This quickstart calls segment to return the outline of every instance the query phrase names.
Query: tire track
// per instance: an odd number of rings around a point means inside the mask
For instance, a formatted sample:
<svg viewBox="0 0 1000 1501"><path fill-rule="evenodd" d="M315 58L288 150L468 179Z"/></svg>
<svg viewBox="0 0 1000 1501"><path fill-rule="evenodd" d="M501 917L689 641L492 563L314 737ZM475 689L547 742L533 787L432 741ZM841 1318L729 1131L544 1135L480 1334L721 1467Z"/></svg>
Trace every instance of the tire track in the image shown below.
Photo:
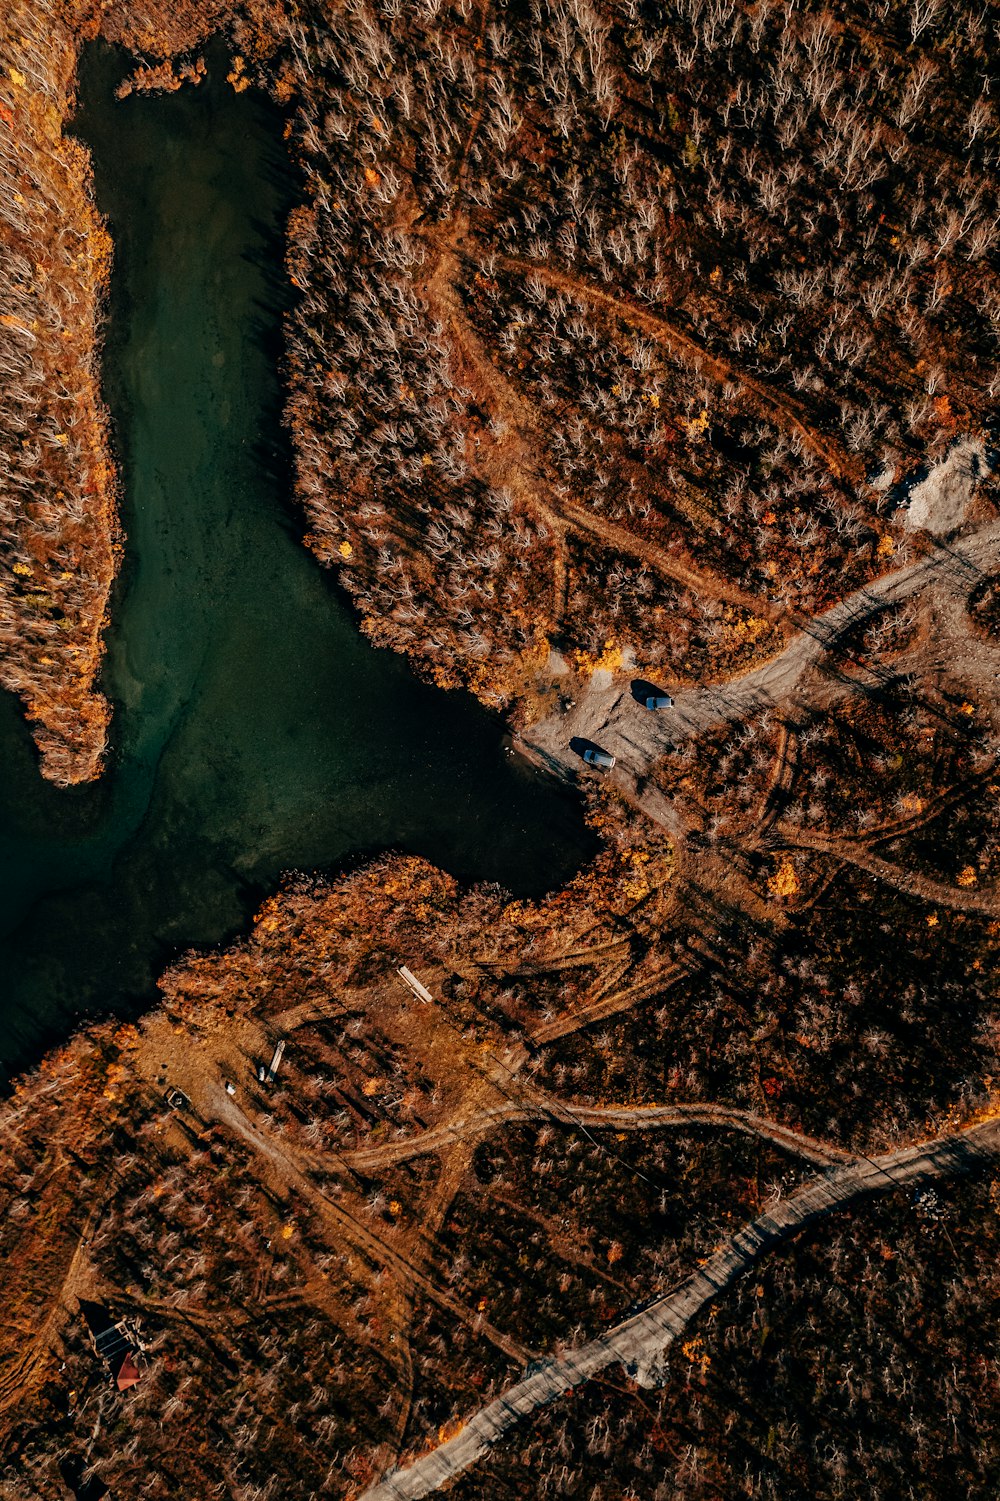
<svg viewBox="0 0 1000 1501"><path fill-rule="evenodd" d="M737 1131L768 1141L797 1157L822 1166L850 1159L849 1152L744 1109L711 1103L697 1103L662 1106L593 1107L573 1104L548 1094L533 1091L523 1098L478 1111L403 1140L345 1154L344 1159L351 1167L363 1170L395 1165L462 1140L490 1134L497 1126L541 1119L554 1119L565 1125L617 1131L645 1131L650 1129L707 1126Z"/></svg>

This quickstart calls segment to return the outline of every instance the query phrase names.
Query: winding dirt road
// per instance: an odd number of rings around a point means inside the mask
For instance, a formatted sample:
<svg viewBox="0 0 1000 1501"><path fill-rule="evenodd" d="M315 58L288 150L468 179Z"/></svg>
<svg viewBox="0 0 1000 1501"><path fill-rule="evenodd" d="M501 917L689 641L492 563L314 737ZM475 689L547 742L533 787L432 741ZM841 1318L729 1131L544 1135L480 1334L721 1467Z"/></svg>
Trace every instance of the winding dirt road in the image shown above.
<svg viewBox="0 0 1000 1501"><path fill-rule="evenodd" d="M460 251L455 247L463 234L461 219L447 236L424 228L420 232L434 249L433 269L420 288L430 310L448 332L454 360L481 403L500 423L480 433L476 464L482 476L499 489L506 487L550 528L554 543L554 619L557 624L562 620L568 583L565 534L570 530L594 538L603 546L643 560L654 571L698 597L710 596L771 617L778 615L774 607L727 580L708 573L654 543L557 494L535 435L545 422L514 383L501 372L468 319L460 292Z"/></svg>
<svg viewBox="0 0 1000 1501"><path fill-rule="evenodd" d="M69 1318L72 1303L82 1295L83 1288L87 1286L88 1260L88 1244L100 1211L100 1205L94 1205L72 1244L68 1262L57 1291L52 1298L48 1312L42 1325L27 1343L15 1363L0 1369L0 1412L24 1402L41 1382L51 1355L51 1349L58 1327Z"/></svg>
<svg viewBox="0 0 1000 1501"><path fill-rule="evenodd" d="M485 1109L402 1140L343 1154L345 1163L362 1170L393 1165L432 1152L455 1140L490 1134L497 1125L549 1118L566 1125L599 1130L629 1131L706 1126L734 1130L763 1139L798 1157L821 1166L849 1160L850 1153L746 1110L709 1103L696 1103L667 1106L595 1107L571 1104L551 1095L533 1092L522 1099Z"/></svg>
<svg viewBox="0 0 1000 1501"><path fill-rule="evenodd" d="M699 1311L759 1260L764 1253L812 1221L863 1197L930 1179L963 1173L1000 1154L1000 1120L994 1118L964 1131L874 1158L853 1161L810 1181L790 1197L745 1226L676 1289L593 1341L544 1364L470 1418L460 1432L404 1469L388 1475L365 1491L358 1501L415 1501L440 1489L480 1460L508 1431L533 1412L612 1365L620 1364L643 1385L656 1385L664 1352L688 1327Z"/></svg>
<svg viewBox="0 0 1000 1501"><path fill-rule="evenodd" d="M797 433L804 446L819 457L835 475L851 475L857 471L858 463L836 440L819 432L804 407L791 396L754 377L744 368L709 350L696 339L660 314L639 306L616 292L546 263L525 258L499 254L494 258L499 266L521 276L530 276L578 301L601 307L633 328L639 328L666 348L683 366L690 366L722 387L752 395L756 405L780 427L789 427Z"/></svg>
<svg viewBox="0 0 1000 1501"><path fill-rule="evenodd" d="M993 917L1000 916L1000 900L992 891L958 887L932 878L879 857L859 842L830 835L780 829L771 841L775 847L819 852L833 856L836 860L854 865L880 881L908 895L955 910Z"/></svg>

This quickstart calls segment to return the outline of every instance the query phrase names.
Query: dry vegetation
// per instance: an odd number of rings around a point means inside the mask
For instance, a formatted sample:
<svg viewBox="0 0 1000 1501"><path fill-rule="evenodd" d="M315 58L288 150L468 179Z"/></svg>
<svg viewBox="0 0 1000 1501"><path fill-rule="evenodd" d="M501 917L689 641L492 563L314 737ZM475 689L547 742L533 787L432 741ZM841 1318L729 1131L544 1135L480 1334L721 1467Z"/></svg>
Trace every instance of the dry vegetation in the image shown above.
<svg viewBox="0 0 1000 1501"><path fill-rule="evenodd" d="M455 1416L488 1401L530 1362L598 1335L677 1282L737 1230L832 1164L929 1127L905 1120L906 1101L927 1104L943 1130L984 1102L929 1065L923 1077L912 1035L816 1042L816 1055L789 1047L786 1013L816 989L859 1023L862 997L836 991L843 979L792 964L787 945L760 986L775 1019L749 1014L749 996L721 993L715 968L690 950L672 964L660 943L677 896L671 865L629 845L636 831L624 818L606 830L619 841L594 871L539 906L512 902L494 888L465 891L418 860L389 859L332 884L303 880L261 908L251 937L220 955L191 955L163 977L163 1008L135 1026L102 1026L80 1036L23 1082L0 1114L5 1336L0 1357L0 1426L7 1458L0 1495L60 1497L63 1474L81 1472L119 1490L142 1464L148 1494L357 1495L400 1453L420 1453L447 1437ZM756 1380L744 1348L745 1319L722 1312L685 1341L664 1393L609 1399L606 1385L538 1428L549 1457L539 1493L629 1481L648 1462L658 1477L686 1452L691 1424L702 1424L690 1484L736 1463L712 1405L726 1402L707 1373L729 1360L736 1385ZM849 1254L873 1256L856 1329L840 1266L809 1272L801 1294L785 1253L763 1269L775 1313L796 1328L794 1363L824 1360L824 1339L870 1352L892 1342L897 1308L919 1306L930 1269L882 1266L876 1233ZM84 1334L80 1299L141 1319L146 1345L144 1380L125 1398L114 1393ZM966 1017L934 994L935 963L963 964L976 949L942 945L912 959L926 991L937 1056L960 1056L979 1071L1000 1069L992 1048L969 1046ZM760 1464L795 1463L803 1392L789 1398ZM797 1301L821 1278L837 1329L796 1325ZM932 1195L899 1208L907 1235L923 1234ZM986 1268L975 1252L977 1189L960 1218L965 1254ZM417 1001L395 971L402 961L415 966L434 1000ZM257 1082L279 1036L288 1044L275 1084ZM503 1495L505 1460L466 1493ZM929 1367L969 1336L952 1331L924 1352ZM668 1436L651 1450L629 1436L647 1420ZM911 1421L951 1423L922 1397L912 1402ZM973 1282L963 1295L966 1321L989 1288ZM688 1416L691 1380L715 1393ZM757 1409L745 1409L752 1442L763 1445ZM901 955L886 953L885 976L902 975ZM865 1015L877 1019L880 995L873 985ZM597 1402L583 1439L573 1424ZM888 1462L861 1446L859 1466ZM895 1069L906 1067L910 1090L897 1092Z"/></svg>
<svg viewBox="0 0 1000 1501"><path fill-rule="evenodd" d="M815 5L578 4L353 6L294 37L294 64L307 74L293 129L314 191L293 227L292 270L302 292L292 339L300 488L319 555L338 564L374 635L409 651L444 681L462 676L488 697L508 698L546 666L545 643L612 666L630 649L640 668L702 677L751 647L773 651L775 613L814 609L901 560L911 545L893 524L894 490L864 485L865 474L898 480L993 410L997 130L983 72L991 23L978 11L886 9L878 25Z"/></svg>
<svg viewBox="0 0 1000 1501"><path fill-rule="evenodd" d="M539 1415L532 1430L448 1493L462 1501L518 1501L526 1495L608 1501L626 1496L662 1501L696 1498L894 1495L913 1501L936 1501L944 1495L989 1496L998 1463L996 1371L981 1348L981 1311L997 1299L997 1182L984 1181L853 1211L825 1227L822 1238L790 1244L750 1277L696 1336L672 1352L668 1382L660 1392L638 1392L614 1374Z"/></svg>
<svg viewBox="0 0 1000 1501"><path fill-rule="evenodd" d="M90 162L85 148L69 133L80 45L100 35L156 55L191 47L211 33L230 10L229 4L192 0L176 5L136 5L127 0L13 0L0 17L0 438L0 686L19 694L41 755L42 774L61 784L87 781L100 775L110 712L99 683L106 610L121 551L115 469L100 386L100 324L114 248L93 203Z"/></svg>
<svg viewBox="0 0 1000 1501"><path fill-rule="evenodd" d="M111 248L91 203L89 163L83 148L64 134L78 47L73 20L41 16L35 6L23 4L8 10L0 27L0 171L0 235L3 314L0 318L2 485L0 492L0 613L3 647L0 682L23 697L49 777L65 783L96 776L105 739L107 707L96 686L104 614L116 560L117 523L106 419L98 392L95 330L99 303L105 289Z"/></svg>
<svg viewBox="0 0 1000 1501"><path fill-rule="evenodd" d="M878 7L640 0L353 0L341 6L24 5L0 24L3 142L3 680L29 702L46 774L67 782L97 773L107 717L94 680L117 543L112 469L97 388L95 331L111 252L91 208L86 155L64 134L77 46L98 32L137 51L136 88L197 79L197 45L224 23L234 38L233 86L262 81L285 105L308 190L289 227L288 413L310 546L347 583L369 636L408 653L422 672L511 708L535 757L566 774L587 737L614 748L620 765L587 793L605 851L575 883L534 906L456 884L416 861L387 860L332 884L299 876L260 910L251 936L224 953L187 955L162 979L163 1007L136 1028L96 1028L47 1061L0 1112L0 1250L7 1270L0 1366L0 1497L63 1497L67 1474L156 1496L358 1496L396 1461L432 1449L532 1362L599 1336L824 1167L990 1118L1000 1077L997 573L1000 555L992 476L970 470L949 538L906 527L897 506L962 434L987 435L996 399L998 121L988 85L997 11L921 0ZM995 1288L995 1186L980 1178L853 1209L771 1252L671 1347L661 1391L638 1390L619 1370L544 1413L451 1492L471 1497L988 1495L997 1447L995 1380L985 1343ZM141 1317L149 1346L144 1381L125 1399L112 1394L75 1311L81 1296ZM676 709L650 715L632 674L670 682ZM278 1036L289 1042L277 1085L255 1082ZM421 1005L395 973L413 965L435 998Z"/></svg>

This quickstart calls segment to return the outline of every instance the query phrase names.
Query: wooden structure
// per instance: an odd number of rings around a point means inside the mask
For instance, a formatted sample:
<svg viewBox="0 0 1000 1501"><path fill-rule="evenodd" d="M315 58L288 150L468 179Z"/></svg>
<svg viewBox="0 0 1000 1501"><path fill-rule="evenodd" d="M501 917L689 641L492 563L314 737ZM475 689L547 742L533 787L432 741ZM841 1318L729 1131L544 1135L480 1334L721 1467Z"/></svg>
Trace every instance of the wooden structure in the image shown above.
<svg viewBox="0 0 1000 1501"><path fill-rule="evenodd" d="M123 1318L115 1322L107 1309L100 1305L81 1302L81 1310L88 1326L92 1346L96 1355L106 1363L117 1390L122 1393L137 1384L143 1377L138 1357L144 1349L137 1323L134 1319Z"/></svg>
<svg viewBox="0 0 1000 1501"><path fill-rule="evenodd" d="M406 966L400 966L397 971L406 984L422 1003L432 1003L434 999L430 992L426 988Z"/></svg>
<svg viewBox="0 0 1000 1501"><path fill-rule="evenodd" d="M281 1039L277 1044L274 1051L270 1066L267 1072L266 1082L270 1084L274 1082L283 1054L285 1047L285 1040Z"/></svg>

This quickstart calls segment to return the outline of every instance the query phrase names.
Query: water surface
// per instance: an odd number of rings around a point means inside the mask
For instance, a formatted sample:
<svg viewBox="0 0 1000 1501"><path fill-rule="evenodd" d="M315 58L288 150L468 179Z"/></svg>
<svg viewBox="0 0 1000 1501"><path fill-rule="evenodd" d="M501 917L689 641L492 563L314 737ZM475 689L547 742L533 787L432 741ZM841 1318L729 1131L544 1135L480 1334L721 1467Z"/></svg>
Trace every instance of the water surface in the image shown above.
<svg viewBox="0 0 1000 1501"><path fill-rule="evenodd" d="M286 869L330 869L362 854L392 847L420 853L463 879L498 881L522 896L540 893L566 879L593 849L577 800L509 755L501 723L466 694L447 694L417 682L401 657L369 646L330 578L300 544L300 523L289 505L289 466L280 428L281 233L297 189L282 147L282 116L255 90L237 96L225 82L226 56L214 47L208 83L171 96L112 99L126 62L112 49L93 45L83 56L78 132L93 151L98 203L109 219L116 250L104 375L125 490L126 561L113 605L104 683L115 707L112 762L100 784L65 792L45 784L16 704L0 700L0 1064L16 1066L83 1013L131 1012L154 997L156 975L180 946L225 941L246 924L250 910Z"/></svg>

